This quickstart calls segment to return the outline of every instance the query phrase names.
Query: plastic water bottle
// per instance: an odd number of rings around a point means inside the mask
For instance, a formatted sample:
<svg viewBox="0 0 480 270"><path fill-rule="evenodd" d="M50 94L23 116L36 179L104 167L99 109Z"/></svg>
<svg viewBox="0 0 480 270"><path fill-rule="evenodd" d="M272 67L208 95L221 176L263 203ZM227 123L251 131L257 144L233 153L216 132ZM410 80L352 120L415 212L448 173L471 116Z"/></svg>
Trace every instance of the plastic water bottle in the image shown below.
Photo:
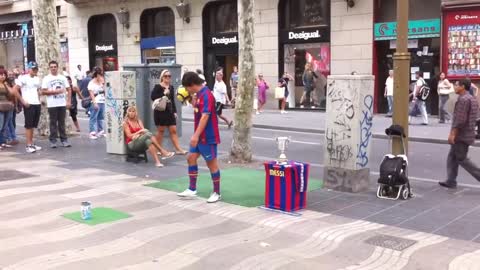
<svg viewBox="0 0 480 270"><path fill-rule="evenodd" d="M87 220L91 219L91 203L89 202L82 202L81 205L81 217L83 220Z"/></svg>

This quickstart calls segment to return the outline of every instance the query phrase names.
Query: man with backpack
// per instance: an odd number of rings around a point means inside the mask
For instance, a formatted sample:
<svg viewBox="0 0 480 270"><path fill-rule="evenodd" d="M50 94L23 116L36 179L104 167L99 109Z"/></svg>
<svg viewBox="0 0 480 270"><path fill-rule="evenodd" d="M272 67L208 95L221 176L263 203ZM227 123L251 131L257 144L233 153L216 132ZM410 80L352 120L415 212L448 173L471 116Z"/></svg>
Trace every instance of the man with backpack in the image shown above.
<svg viewBox="0 0 480 270"><path fill-rule="evenodd" d="M480 181L480 168L471 161L468 157L468 152L469 146L473 144L475 140L475 128L477 116L479 112L479 105L477 100L468 93L471 83L468 79L464 79L455 83L455 93L459 96L454 109L452 125L448 140L451 147L447 160L447 180L443 182L439 182L439 185L448 188L457 188L457 182L458 170L459 164L468 172L478 181Z"/></svg>
<svg viewBox="0 0 480 270"><path fill-rule="evenodd" d="M423 78L423 74L418 70L415 74L417 80L415 86L415 88L412 94L413 98L412 100L413 106L410 111L409 116L409 123L411 123L411 119L415 111L419 110L421 114L422 118L422 125L428 125L428 116L425 102L428 96L430 89L428 85Z"/></svg>

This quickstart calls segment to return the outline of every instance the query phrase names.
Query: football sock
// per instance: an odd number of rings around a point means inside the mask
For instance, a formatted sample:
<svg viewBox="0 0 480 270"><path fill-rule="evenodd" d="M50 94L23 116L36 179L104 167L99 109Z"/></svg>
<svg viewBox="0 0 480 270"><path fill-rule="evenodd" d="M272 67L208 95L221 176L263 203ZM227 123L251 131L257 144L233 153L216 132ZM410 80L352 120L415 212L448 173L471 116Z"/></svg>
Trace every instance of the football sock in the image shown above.
<svg viewBox="0 0 480 270"><path fill-rule="evenodd" d="M189 189L193 191L197 190L196 189L196 185L198 174L198 165L188 166L188 173L190 182L189 183Z"/></svg>
<svg viewBox="0 0 480 270"><path fill-rule="evenodd" d="M218 172L211 173L211 175L213 183L213 191L217 193L218 194L220 194L220 171L216 171Z"/></svg>

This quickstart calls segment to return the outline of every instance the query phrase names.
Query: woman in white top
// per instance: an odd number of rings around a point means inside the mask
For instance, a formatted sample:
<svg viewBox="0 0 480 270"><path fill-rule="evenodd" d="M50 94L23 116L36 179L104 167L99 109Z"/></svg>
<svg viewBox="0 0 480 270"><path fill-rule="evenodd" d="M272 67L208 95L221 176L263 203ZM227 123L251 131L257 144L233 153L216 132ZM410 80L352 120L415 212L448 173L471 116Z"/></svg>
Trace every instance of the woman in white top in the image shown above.
<svg viewBox="0 0 480 270"><path fill-rule="evenodd" d="M439 123L445 123L445 122L450 120L451 119L451 115L450 114L446 109L446 104L449 99L449 97L450 93L454 92L452 84L449 81L446 77L444 72L441 72L439 78L438 87L437 89L439 97L439 105L440 103L439 110L440 110L439 114L440 118Z"/></svg>
<svg viewBox="0 0 480 270"><path fill-rule="evenodd" d="M100 137L105 136L103 125L105 106L105 83L103 75L103 71L100 67L95 67L92 77L93 79L89 82L88 87L89 94L92 101L92 105L90 107L90 120L89 118L90 139L96 139Z"/></svg>

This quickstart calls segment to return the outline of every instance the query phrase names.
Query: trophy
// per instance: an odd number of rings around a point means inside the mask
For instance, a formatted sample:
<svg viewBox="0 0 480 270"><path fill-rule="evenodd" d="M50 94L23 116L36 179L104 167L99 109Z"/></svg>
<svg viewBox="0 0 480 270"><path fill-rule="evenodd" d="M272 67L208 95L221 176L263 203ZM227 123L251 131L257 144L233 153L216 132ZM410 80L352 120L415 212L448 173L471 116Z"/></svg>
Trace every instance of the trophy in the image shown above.
<svg viewBox="0 0 480 270"><path fill-rule="evenodd" d="M282 164L286 164L288 160L286 156L285 152L288 146L289 141L290 143L290 138L288 137L277 137L276 139L278 150L279 148L280 154L278 158L277 163Z"/></svg>

